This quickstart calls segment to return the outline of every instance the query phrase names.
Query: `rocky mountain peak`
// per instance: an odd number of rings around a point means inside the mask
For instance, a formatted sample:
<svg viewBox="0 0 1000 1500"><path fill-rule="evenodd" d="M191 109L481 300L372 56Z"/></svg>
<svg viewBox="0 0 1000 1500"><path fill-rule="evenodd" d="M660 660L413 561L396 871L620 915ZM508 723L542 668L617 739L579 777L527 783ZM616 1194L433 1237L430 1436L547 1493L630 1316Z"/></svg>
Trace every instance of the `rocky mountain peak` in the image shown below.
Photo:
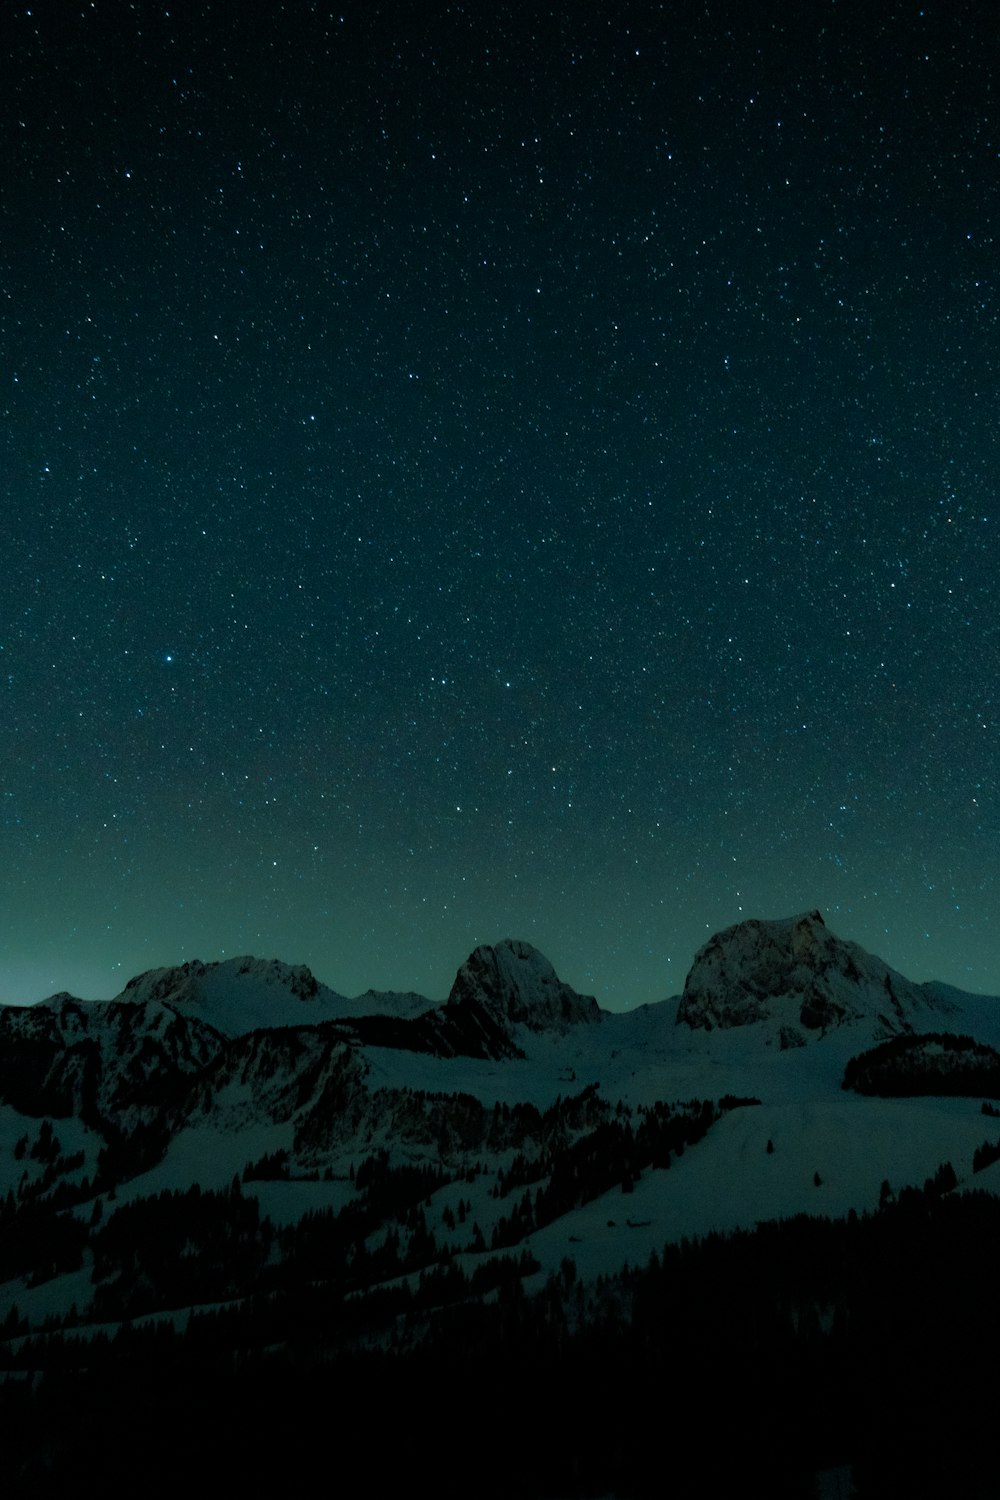
<svg viewBox="0 0 1000 1500"><path fill-rule="evenodd" d="M459 970L448 998L447 1006L477 1005L504 1029L523 1024L530 1030L563 1032L572 1025L600 1021L601 1012L595 998L581 995L560 980L550 962L536 949L523 941L506 939L494 945L483 945L475 949Z"/></svg>
<svg viewBox="0 0 1000 1500"><path fill-rule="evenodd" d="M203 990L200 982L213 966L195 959L181 964L147 970L131 978L118 998L134 1002L161 1001L171 1004L197 1003Z"/></svg>
<svg viewBox="0 0 1000 1500"><path fill-rule="evenodd" d="M885 1036L909 1031L935 1011L942 1013L943 1004L856 944L836 937L826 926L818 910L778 921L747 920L719 932L697 954L684 988L677 1019L693 1029L731 1028L769 1022L783 1047L802 1045L809 1038L846 1023L870 1021L874 1034Z"/></svg>

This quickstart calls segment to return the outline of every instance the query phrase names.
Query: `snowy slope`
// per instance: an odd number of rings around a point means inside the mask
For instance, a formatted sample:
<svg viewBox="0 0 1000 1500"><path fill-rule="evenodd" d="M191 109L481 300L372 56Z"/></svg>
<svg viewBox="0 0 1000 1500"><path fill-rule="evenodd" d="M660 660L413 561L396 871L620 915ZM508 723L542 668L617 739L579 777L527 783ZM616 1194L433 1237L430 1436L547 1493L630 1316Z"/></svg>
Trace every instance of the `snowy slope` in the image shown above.
<svg viewBox="0 0 1000 1500"><path fill-rule="evenodd" d="M906 1185L922 1186L943 1162L950 1161L963 1185L1000 1192L1000 1164L972 1176L972 1153L987 1135L1000 1136L980 1114L978 1102L962 1100L857 1100L843 1095L839 1100L745 1108L732 1111L668 1171L648 1170L629 1195L613 1190L531 1236L528 1242L546 1273L557 1269L563 1257L571 1254L583 1276L613 1273L625 1261L641 1265L665 1243L753 1226L759 1222L801 1214L843 1216L852 1208L861 1213L878 1207L883 1181L896 1192Z"/></svg>
<svg viewBox="0 0 1000 1500"><path fill-rule="evenodd" d="M87 1221L98 1197L105 1212L167 1190L225 1190L259 1159L279 1153L285 1164L266 1181L251 1174L242 1189L280 1224L356 1202L353 1174L377 1152L395 1167L429 1164L453 1180L427 1193L427 1221L440 1246L474 1262L473 1225L488 1241L519 1196L500 1189L515 1160L541 1161L605 1121L632 1120L659 1101L758 1099L760 1104L731 1109L670 1166L644 1169L629 1194L616 1187L522 1239L548 1272L570 1255L585 1276L611 1272L672 1240L799 1213L839 1214L876 1207L883 1183L920 1186L946 1160L969 1185L974 1150L1000 1137L1000 1122L982 1118L978 1099L859 1099L841 1089L846 1061L886 1035L949 1029L1000 1046L1000 1000L907 981L877 958L833 936L815 912L780 921L740 923L699 951L682 996L613 1016L565 985L537 949L512 940L474 950L441 1007L414 994L339 996L302 967L246 958L208 965L194 962L137 976L115 1002L80 1002L64 996L37 1007L0 1013L0 1186L44 1194L45 1161L33 1155L43 1115L53 1117L64 1157L56 1181L83 1199L72 1211ZM106 1133L154 1125L164 1143L111 1185L106 1175L87 1197ZM0 1318L12 1303L54 1313L85 1302L85 1274L76 1270L29 1291L22 1278L0 1287ZM977 1175L971 1185L1000 1190L999 1165ZM345 1024L364 1015L393 1023L373 1030ZM567 1114L565 1100L590 1098ZM540 1167L529 1196L546 1180Z"/></svg>

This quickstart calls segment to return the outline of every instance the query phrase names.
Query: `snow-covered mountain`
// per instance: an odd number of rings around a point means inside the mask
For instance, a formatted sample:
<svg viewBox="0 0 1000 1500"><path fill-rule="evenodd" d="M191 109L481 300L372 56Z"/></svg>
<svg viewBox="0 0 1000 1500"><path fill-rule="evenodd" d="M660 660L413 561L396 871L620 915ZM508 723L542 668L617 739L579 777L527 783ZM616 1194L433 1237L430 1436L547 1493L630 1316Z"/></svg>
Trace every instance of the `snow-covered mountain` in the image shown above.
<svg viewBox="0 0 1000 1500"><path fill-rule="evenodd" d="M912 982L808 913L778 921L744 921L715 936L696 956L681 997L613 1015L570 988L535 947L510 939L476 949L461 966L444 1004L411 993L338 995L304 967L245 957L209 964L194 961L137 975L113 1001L87 1003L62 994L31 1008L0 1008L0 1314L14 1328L89 1326L139 1316L180 1318L177 1309L265 1297L273 1285L330 1283L344 1300L430 1280L518 1275L530 1291L567 1268L589 1286L678 1242L808 1213L836 1216L876 1211L886 1192L935 1180L936 1191L1000 1185L1000 1129L981 1113L1000 1041L1000 1000ZM156 1258L153 1240L176 1235L174 1259ZM515 1253L520 1271L500 1270L498 1257ZM890 1039L888 1065L867 1052ZM920 1096L907 1097L908 1079L919 1075Z"/></svg>
<svg viewBox="0 0 1000 1500"><path fill-rule="evenodd" d="M594 998L581 996L559 979L548 960L529 944L508 939L495 945L478 947L461 967L443 1006L415 992L381 992L370 989L352 1000L319 982L308 967L246 956L210 963L193 960L178 965L153 969L132 978L113 1002L85 1002L63 994L32 1008L39 1015L69 1007L70 1026L92 1024L83 1020L112 1005L159 1006L232 1039L258 1029L338 1024L352 1040L440 1054L499 1057L520 1055L522 1032L563 1034L573 1024L597 1022L602 1014ZM403 1025L370 1025L374 1021Z"/></svg>
<svg viewBox="0 0 1000 1500"><path fill-rule="evenodd" d="M861 1025L876 1039L941 1024L955 1007L933 988L913 983L856 944L840 939L828 930L818 910L781 921L743 921L715 935L698 953L687 978L677 1020L694 1030L756 1026L769 1044L776 1039L782 1048L798 1047L840 1025Z"/></svg>
<svg viewBox="0 0 1000 1500"><path fill-rule="evenodd" d="M536 949L524 942L508 939L496 945L478 947L460 968L446 1003L455 1008L476 1006L505 1031L522 1024L531 1032L553 1031L564 1034L573 1025L599 1022L602 1013L595 998L582 996L560 980L550 962Z"/></svg>
<svg viewBox="0 0 1000 1500"><path fill-rule="evenodd" d="M1000 1001L936 985L915 985L857 945L838 939L814 912L783 920L743 922L715 936L697 955L680 997L613 1015L573 990L534 947L510 938L469 954L442 1005L412 993L341 996L303 967L249 957L149 970L106 1003L60 995L32 1008L0 1008L0 1368L78 1373L74 1412L100 1358L130 1386L137 1330L148 1328L152 1347L200 1372L206 1349L220 1351L225 1372L247 1360L319 1361L355 1348L410 1350L457 1327L457 1307L494 1340L487 1363L506 1347L505 1318L522 1319L529 1352L548 1319L563 1318L559 1349L574 1328L626 1317L613 1299L640 1295L622 1268L649 1266L649 1286L671 1287L676 1270L657 1283L655 1267L668 1250L778 1220L800 1235L803 1214L850 1224L850 1214L876 1215L910 1191L922 1204L981 1187L1000 1196L999 1103ZM806 1330L826 1315L807 1288L793 1314ZM825 1288L836 1265L853 1263L824 1241ZM710 1317L719 1289L713 1281L692 1327ZM64 1465L87 1440L77 1419ZM134 1422L156 1409L122 1396ZM775 1371L787 1357L787 1335L776 1334ZM460 1348L479 1348L480 1333L460 1333ZM787 1274L774 1296L785 1307Z"/></svg>
<svg viewBox="0 0 1000 1500"><path fill-rule="evenodd" d="M8 1106L29 1116L77 1117L83 1120L101 1119L125 1131L158 1117L164 1109L168 1089L202 1073L225 1048L225 1038L213 1026L167 1002L154 998L88 1003L62 993L34 1007L0 1009L0 1096Z"/></svg>
<svg viewBox="0 0 1000 1500"><path fill-rule="evenodd" d="M320 983L307 966L242 956L208 964L195 959L180 965L150 970L131 979L116 1000L123 1002L162 1001L180 1012L200 1019L227 1036L237 1036L260 1027L309 1025L356 1016L380 1016L411 1018L433 1007L433 1001L414 993L379 992L371 990L352 1000Z"/></svg>

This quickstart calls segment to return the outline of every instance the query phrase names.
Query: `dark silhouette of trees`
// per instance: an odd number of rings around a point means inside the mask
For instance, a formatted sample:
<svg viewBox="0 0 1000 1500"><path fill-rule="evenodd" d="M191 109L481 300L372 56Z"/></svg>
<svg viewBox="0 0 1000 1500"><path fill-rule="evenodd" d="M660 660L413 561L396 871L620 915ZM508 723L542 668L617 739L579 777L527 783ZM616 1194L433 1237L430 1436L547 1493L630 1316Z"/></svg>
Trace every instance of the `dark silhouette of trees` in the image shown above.
<svg viewBox="0 0 1000 1500"><path fill-rule="evenodd" d="M975 1151L973 1157L973 1173L978 1173L993 1163L1000 1159L1000 1142L993 1142L985 1141Z"/></svg>
<svg viewBox="0 0 1000 1500"><path fill-rule="evenodd" d="M985 1095L1000 1098L1000 1053L968 1036L945 1033L903 1034L850 1059L845 1068L842 1088L880 1097L899 1097L929 1095L971 1097Z"/></svg>

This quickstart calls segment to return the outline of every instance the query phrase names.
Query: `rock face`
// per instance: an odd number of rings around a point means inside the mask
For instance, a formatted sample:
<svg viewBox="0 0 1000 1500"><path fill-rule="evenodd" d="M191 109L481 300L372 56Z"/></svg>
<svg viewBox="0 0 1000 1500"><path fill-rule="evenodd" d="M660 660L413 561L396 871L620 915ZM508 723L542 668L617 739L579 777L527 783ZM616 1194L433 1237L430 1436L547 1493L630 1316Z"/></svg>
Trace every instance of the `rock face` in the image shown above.
<svg viewBox="0 0 1000 1500"><path fill-rule="evenodd" d="M494 1024L509 1033L511 1027L522 1025L535 1032L553 1031L560 1034L576 1024L599 1022L602 1013L594 998L581 995L560 980L550 962L536 949L524 942L507 939L493 946L484 945L477 948L459 970L448 998L447 1007L474 1007L484 1012Z"/></svg>
<svg viewBox="0 0 1000 1500"><path fill-rule="evenodd" d="M943 1015L951 1008L920 985L914 984L854 943L839 939L827 929L818 910L777 921L746 920L717 934L698 952L686 981L677 1019L693 1029L734 1028L766 1022L782 1047L793 1047L844 1023L871 1022L873 1036L907 1033L933 1015Z"/></svg>
<svg viewBox="0 0 1000 1500"><path fill-rule="evenodd" d="M205 964L197 958L178 965L148 970L130 979L118 998L137 1003L152 1001L164 1001L171 1004L197 1004L202 997L204 977L219 966L215 964Z"/></svg>

